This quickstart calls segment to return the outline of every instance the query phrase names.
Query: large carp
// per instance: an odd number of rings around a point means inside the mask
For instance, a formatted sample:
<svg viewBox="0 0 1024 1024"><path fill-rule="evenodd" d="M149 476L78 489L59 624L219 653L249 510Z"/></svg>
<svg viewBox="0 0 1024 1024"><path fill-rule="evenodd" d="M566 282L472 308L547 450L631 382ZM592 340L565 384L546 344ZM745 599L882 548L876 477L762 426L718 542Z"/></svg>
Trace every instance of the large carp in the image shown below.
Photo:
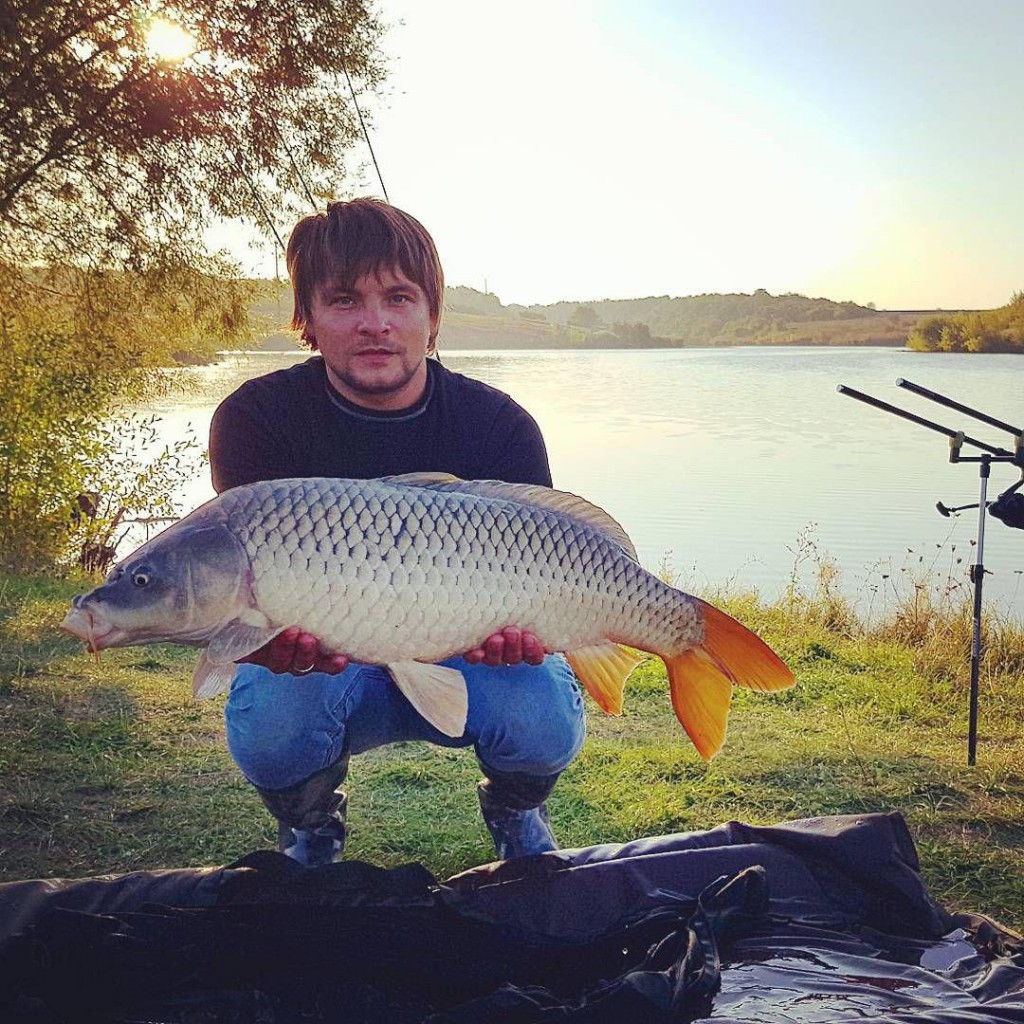
<svg viewBox="0 0 1024 1024"><path fill-rule="evenodd" d="M670 586L641 567L626 532L607 513L577 496L539 486L461 480L444 474L418 474L367 480L312 478L268 481L229 489L164 531L116 565L103 585L76 599L62 625L95 650L162 641L205 648L194 675L193 692L200 698L227 688L239 660L294 624L318 637L323 647L362 662L383 664L418 711L449 736L463 734L468 700L462 674L433 663L476 647L489 635L510 624L535 633L549 652L564 652L579 680L606 712L621 713L624 682L641 658L621 644L659 655L666 664L674 711L704 759L712 757L723 744L733 684L766 691L792 686L790 670L756 635L715 607Z"/></svg>

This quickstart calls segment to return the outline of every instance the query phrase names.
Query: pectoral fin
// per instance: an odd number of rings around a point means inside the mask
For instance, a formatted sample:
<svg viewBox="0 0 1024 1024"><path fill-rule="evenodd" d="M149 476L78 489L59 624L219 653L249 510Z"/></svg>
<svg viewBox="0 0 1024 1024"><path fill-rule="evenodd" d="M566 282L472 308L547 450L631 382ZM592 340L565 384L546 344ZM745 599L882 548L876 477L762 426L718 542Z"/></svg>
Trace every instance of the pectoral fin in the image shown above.
<svg viewBox="0 0 1024 1024"><path fill-rule="evenodd" d="M611 641L607 641L596 645L567 652L565 656L577 677L599 706L606 712L616 716L622 714L624 685L632 670L645 659L630 650Z"/></svg>
<svg viewBox="0 0 1024 1024"><path fill-rule="evenodd" d="M397 686L419 714L443 733L452 737L461 737L465 731L468 712L468 690L462 673L453 668L420 662L410 661L390 664L386 666Z"/></svg>
<svg viewBox="0 0 1024 1024"><path fill-rule="evenodd" d="M259 649L283 631L286 627L259 626L247 624L235 619L220 628L211 638L206 650L206 656L211 663L220 664L235 662Z"/></svg>
<svg viewBox="0 0 1024 1024"><path fill-rule="evenodd" d="M232 662L222 663L210 661L205 651L201 655L193 674L192 687L193 697L198 700L206 699L229 689L237 666Z"/></svg>

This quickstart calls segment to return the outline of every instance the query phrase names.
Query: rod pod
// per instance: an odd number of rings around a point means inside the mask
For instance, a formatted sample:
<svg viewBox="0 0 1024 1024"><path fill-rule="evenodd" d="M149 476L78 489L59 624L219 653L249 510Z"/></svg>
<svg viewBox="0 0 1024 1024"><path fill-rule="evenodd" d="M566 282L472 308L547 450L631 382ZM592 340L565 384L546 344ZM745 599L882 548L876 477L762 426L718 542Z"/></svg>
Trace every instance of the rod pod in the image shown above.
<svg viewBox="0 0 1024 1024"><path fill-rule="evenodd" d="M837 385L837 392L947 436L949 444L949 462L979 462L979 512L975 563L970 566L970 577L973 587L973 612L968 737L968 765L976 765L981 660L983 652L982 619L982 599L984 575L984 541L987 506L987 488L992 462L1007 462L1024 470L1024 428L1019 428L900 377L896 385L944 406L963 413L1014 436L1015 448L1013 452L1001 447L993 446L955 430L841 384ZM966 443L982 451L981 456L964 456L960 453ZM939 502L936 507L945 516L959 509L949 509ZM972 503L958 508L972 508Z"/></svg>

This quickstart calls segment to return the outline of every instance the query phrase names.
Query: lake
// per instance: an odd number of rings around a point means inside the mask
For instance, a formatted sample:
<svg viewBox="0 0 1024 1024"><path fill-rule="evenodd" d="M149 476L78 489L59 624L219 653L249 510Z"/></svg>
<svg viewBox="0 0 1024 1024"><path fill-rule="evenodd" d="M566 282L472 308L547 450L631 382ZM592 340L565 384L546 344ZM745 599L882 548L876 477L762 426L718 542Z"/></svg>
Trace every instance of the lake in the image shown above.
<svg viewBox="0 0 1024 1024"><path fill-rule="evenodd" d="M840 588L870 615L897 589L905 594L925 571L965 590L978 522L977 509L946 519L935 510L937 500L951 506L978 500L978 465L949 463L945 437L836 393L840 382L990 443L1012 448L1012 437L892 385L901 376L1010 423L1024 422L1024 358L1012 355L925 355L892 348L736 347L727 349L559 351L442 351L444 364L508 392L536 417L546 437L555 485L596 501L624 525L648 568L673 567L684 586L699 592L713 586L757 587L767 598L782 594L795 571L804 582L814 578L812 546L836 562L841 571ZM164 438L175 439L190 427L204 442L215 405L242 381L307 357L298 352L232 355L214 366L172 371L193 389L153 406ZM1019 613L1024 596L1024 534L988 517L985 540L985 607ZM205 471L179 495L185 512L214 494ZM990 499L1019 478L1014 467L995 465L990 480Z"/></svg>

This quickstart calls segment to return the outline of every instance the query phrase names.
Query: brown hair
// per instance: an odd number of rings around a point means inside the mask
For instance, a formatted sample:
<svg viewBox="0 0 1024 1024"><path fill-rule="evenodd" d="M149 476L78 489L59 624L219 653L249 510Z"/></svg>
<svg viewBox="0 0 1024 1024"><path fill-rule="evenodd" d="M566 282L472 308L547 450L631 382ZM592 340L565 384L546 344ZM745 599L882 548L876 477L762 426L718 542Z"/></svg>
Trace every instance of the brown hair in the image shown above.
<svg viewBox="0 0 1024 1024"><path fill-rule="evenodd" d="M302 218L294 228L288 242L286 260L294 296L292 327L304 332L309 320L314 295L327 281L350 289L359 277L395 267L426 293L431 317L430 351L434 350L440 324L444 290L443 272L433 240L422 224L410 215L382 201L370 197L328 203L326 211Z"/></svg>

